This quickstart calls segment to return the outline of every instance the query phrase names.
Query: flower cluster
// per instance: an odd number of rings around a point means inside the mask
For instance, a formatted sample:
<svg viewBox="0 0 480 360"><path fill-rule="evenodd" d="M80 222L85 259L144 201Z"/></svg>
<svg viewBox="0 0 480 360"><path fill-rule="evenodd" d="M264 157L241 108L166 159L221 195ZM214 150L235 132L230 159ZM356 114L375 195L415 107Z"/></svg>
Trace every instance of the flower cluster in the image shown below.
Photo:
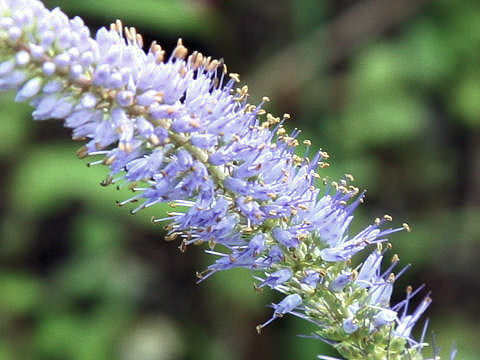
<svg viewBox="0 0 480 360"><path fill-rule="evenodd" d="M352 183L350 174L338 182L329 182L318 175L317 169L327 165L328 154L321 150L309 157L296 155L298 131L288 133L283 124L290 116L274 117L262 108L266 98L257 106L247 103L248 87L235 87L239 80L238 74L229 73L222 62L195 52L189 54L180 40L168 59L159 44L153 42L146 53L143 49L143 40L134 28L124 28L120 21L99 30L93 39L80 17L70 19L58 9L48 10L38 0L0 0L0 90L17 90L16 101L31 103L35 120L63 119L65 126L72 129L74 139L87 142L77 152L78 157L95 156L90 165L103 164L109 167L109 174L102 184L128 185L136 194L118 205L141 201L133 213L164 201L181 210L170 212L167 218L153 218L152 222L167 222L168 240L180 238L180 249L184 251L189 244L208 243L206 252L216 256L216 260L199 276L201 281L218 271L239 267L251 269L258 281L256 288L269 287L285 294L283 301L272 305L274 312L270 319L257 327L258 331L275 319L289 313L315 323L319 328L312 336L331 344L347 359L423 359L424 334L419 341L411 337L411 330L431 301L428 295L412 313L408 313L409 301L420 291L408 288L405 300L393 306L389 303L394 281L404 272L392 273L399 259L394 255L391 267L381 270L388 235L408 227L384 228L384 223L392 219L387 215L353 236L347 233L355 210L364 197ZM351 257L374 243L375 251L357 268L351 268ZM307 151L312 144L305 140Z"/></svg>

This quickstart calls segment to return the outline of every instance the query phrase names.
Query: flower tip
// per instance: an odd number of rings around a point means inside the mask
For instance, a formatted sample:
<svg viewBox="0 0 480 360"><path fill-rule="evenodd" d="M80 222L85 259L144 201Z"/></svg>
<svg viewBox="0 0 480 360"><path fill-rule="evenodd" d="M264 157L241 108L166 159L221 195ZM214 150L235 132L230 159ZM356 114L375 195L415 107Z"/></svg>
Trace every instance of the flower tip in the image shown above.
<svg viewBox="0 0 480 360"><path fill-rule="evenodd" d="M111 184L112 184L113 178L111 176L107 176L105 179L100 182L100 185L103 187L105 187Z"/></svg>
<svg viewBox="0 0 480 360"><path fill-rule="evenodd" d="M88 150L87 146L81 146L76 152L77 157L80 159L82 159L88 156Z"/></svg>
<svg viewBox="0 0 480 360"><path fill-rule="evenodd" d="M240 81L240 75L237 73L230 73L229 76L234 82L239 83Z"/></svg>
<svg viewBox="0 0 480 360"><path fill-rule="evenodd" d="M177 45L172 54L174 58L181 59L185 59L188 53L188 52L187 48L183 45L183 42L181 38L179 38L177 42Z"/></svg>

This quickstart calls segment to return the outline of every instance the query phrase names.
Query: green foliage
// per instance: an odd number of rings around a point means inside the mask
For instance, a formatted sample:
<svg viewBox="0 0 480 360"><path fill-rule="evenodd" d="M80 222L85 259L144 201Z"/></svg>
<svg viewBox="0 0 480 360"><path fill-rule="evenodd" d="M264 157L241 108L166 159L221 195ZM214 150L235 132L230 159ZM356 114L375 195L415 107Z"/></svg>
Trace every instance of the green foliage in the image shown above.
<svg viewBox="0 0 480 360"><path fill-rule="evenodd" d="M3 318L15 317L27 313L32 313L38 306L41 300L42 295L42 286L40 280L32 277L31 274L23 274L19 272L5 272L0 275L0 313Z"/></svg>
<svg viewBox="0 0 480 360"><path fill-rule="evenodd" d="M272 301L270 293L255 294L249 275L241 271L218 274L196 287L194 271L203 269L210 259L195 248L180 256L176 244L162 243L162 226L152 227L150 216L164 217L169 207L157 205L132 216L128 213L135 204L117 208L114 202L133 196L129 189L102 188L98 185L107 172L101 167L86 168L84 161L75 160L76 145L70 142L60 124L33 124L28 107L12 103L12 94L0 96L0 151L2 211L0 221L0 360L23 359L104 360L241 359L311 359L316 353L327 353L327 347L319 341L295 338L296 333L308 334L312 328L300 321L289 319L274 322L257 337L254 327L270 316L270 310L261 306ZM477 309L480 284L476 275L480 233L480 177L479 172L480 106L480 5L476 0L430 1L411 17L375 39L367 39L333 64L317 59L322 69L296 68L298 59L286 64L299 72L308 71L307 82L297 84L294 72L291 81L295 91L274 100L268 111L292 113L291 126L305 131L301 138L312 139L314 149L321 146L332 155L332 167L321 174L335 179L350 171L356 176L358 187L368 189L367 200L351 231L387 212L393 214L395 226L408 220L414 232L393 237L394 252L398 252L403 264L412 262L414 266L400 281L400 299L402 286L426 283L433 291L432 324L445 355L453 338L459 342L460 359L479 358ZM349 8L347 2L293 1L248 1L244 3L177 0L108 1L102 0L67 1L47 0L49 7L59 5L71 15L81 15L93 29L119 18L163 44L178 36L224 57L230 68L254 72L259 60L273 61L288 46L295 46L318 29L326 29ZM329 43L319 40L313 45L328 56ZM265 77L273 82L280 75L274 72ZM362 17L355 20L360 24L370 20Z"/></svg>
<svg viewBox="0 0 480 360"><path fill-rule="evenodd" d="M69 14L95 18L100 21L106 26L117 19L121 19L127 26L132 26L140 28L145 28L149 31L171 33L175 35L180 34L183 36L196 36L207 37L212 35L215 30L220 24L220 19L206 6L186 0L138 0L134 1L126 0L118 0L113 4L108 1L86 0L81 1L69 0L48 0L44 3L51 8L59 6Z"/></svg>
<svg viewBox="0 0 480 360"><path fill-rule="evenodd" d="M1 93L0 98L0 103L2 108L2 112L9 114L15 120L11 121L0 121L0 133L5 135L0 143L0 156L4 156L7 157L15 152L17 148L23 145L29 133L29 127L27 122L20 120L24 117L28 116L29 112L24 106L20 106L11 102L12 94Z"/></svg>
<svg viewBox="0 0 480 360"><path fill-rule="evenodd" d="M115 202L132 196L132 192L126 187L116 191L113 186L103 189L99 188L99 183L106 175L106 170L101 167L86 168L86 162L77 161L74 154L76 149L75 144L66 143L44 145L25 159L12 175L12 211L21 212L23 216L28 217L40 213L48 213L61 210L61 207L65 205L65 199L75 199L83 201L93 209L110 213ZM143 211L137 216L132 218L143 224L148 223L151 216L165 217L169 205L162 204L154 208ZM114 211L115 216L125 217L129 215L128 210ZM131 205L126 208L131 210L135 207ZM23 206L28 203L28 207Z"/></svg>

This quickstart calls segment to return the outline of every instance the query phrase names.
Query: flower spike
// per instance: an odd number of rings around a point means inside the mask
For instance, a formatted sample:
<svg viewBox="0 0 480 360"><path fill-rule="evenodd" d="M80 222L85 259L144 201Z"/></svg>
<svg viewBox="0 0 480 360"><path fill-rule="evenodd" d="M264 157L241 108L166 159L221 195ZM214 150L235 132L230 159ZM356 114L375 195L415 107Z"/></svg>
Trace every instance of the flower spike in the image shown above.
<svg viewBox="0 0 480 360"><path fill-rule="evenodd" d="M381 249L390 234L411 228L405 223L399 228L385 228L384 223L392 220L388 214L354 235L349 230L355 209L363 202L364 194L351 184L353 177L348 174L338 182L323 180L316 171L329 166L329 154L320 150L310 159L306 157L313 143L304 140L307 150L303 156L296 155L299 129L288 133L283 124L291 116L276 117L263 110L266 96L257 107L248 103L248 87L239 85L239 74L227 72L225 63L188 50L180 39L169 57L156 41L145 51L142 37L133 27L124 27L120 20L98 31L93 38L80 17L68 18L59 8L49 11L39 0L0 0L0 90L16 90L15 101L30 103L34 120L61 119L72 132L72 139L87 142L76 152L79 158L96 157L88 166L105 165L110 171L101 185L127 186L136 194L117 205L139 202L132 214L159 203L169 203L171 207L185 207L186 211L171 211L166 218L152 218L153 223L168 221L166 241L179 239L181 252L193 244L207 244L206 253L218 258L202 273L198 273L201 282L219 271L235 268L249 268L260 282L255 289L272 288L286 295L278 304L272 304L274 312L271 318L257 327L258 331L274 320L288 313L314 323L318 328L311 336L334 346L343 357L350 359L423 359L425 330L419 342L411 338L411 331L432 301L428 294L412 314L407 313L410 299L419 292L409 289L405 300L394 306L389 305L394 283L403 272L393 273L398 257L382 273L382 262L385 252ZM351 269L352 257L372 244L377 246L363 263L355 269ZM334 359L320 355L318 359Z"/></svg>

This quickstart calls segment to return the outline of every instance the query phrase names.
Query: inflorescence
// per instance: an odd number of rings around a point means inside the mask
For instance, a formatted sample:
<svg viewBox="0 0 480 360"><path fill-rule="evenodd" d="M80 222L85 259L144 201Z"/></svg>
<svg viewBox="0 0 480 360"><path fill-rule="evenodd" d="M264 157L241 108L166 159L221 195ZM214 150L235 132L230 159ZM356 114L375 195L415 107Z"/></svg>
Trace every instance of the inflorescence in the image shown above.
<svg viewBox="0 0 480 360"><path fill-rule="evenodd" d="M337 183L323 178L316 171L327 166L328 154L321 150L309 157L296 155L299 131L287 132L283 125L289 114L279 118L267 113L262 107L268 97L256 106L248 104L248 86L238 87L239 75L228 72L224 63L196 52L189 54L180 40L170 56L155 41L145 53L142 36L133 28L124 27L120 21L99 30L93 39L80 17L70 19L58 9L48 10L38 0L0 0L0 90L17 90L15 101L31 103L35 120L63 119L65 126L73 129L73 139L87 142L76 153L81 158L91 156L95 158L89 165L103 164L109 166L109 173L101 185L128 186L136 195L118 204L140 202L132 213L159 203L169 203L172 209L167 218L152 218L153 223L166 223L167 240L179 239L182 252L191 244L208 243L207 253L217 258L204 272L198 274L200 282L219 271L238 267L251 269L257 282L255 287L258 291L267 286L286 295L278 304L272 304L273 314L258 330L287 313L300 317L319 326L312 336L333 345L347 359L422 359L426 325L418 341L411 336L412 329L431 302L429 295L425 296L416 309L409 311L410 300L423 288L406 288L406 299L395 305L390 304L393 285L406 268L394 273L399 257L394 255L389 266L381 266L385 253L390 248L386 236L409 227L384 228L391 217L386 215L355 235L347 234L355 210L365 195L351 184L353 178L349 174ZM364 262L356 268L351 267L351 257L372 244L374 249ZM307 153L312 144L306 139Z"/></svg>

